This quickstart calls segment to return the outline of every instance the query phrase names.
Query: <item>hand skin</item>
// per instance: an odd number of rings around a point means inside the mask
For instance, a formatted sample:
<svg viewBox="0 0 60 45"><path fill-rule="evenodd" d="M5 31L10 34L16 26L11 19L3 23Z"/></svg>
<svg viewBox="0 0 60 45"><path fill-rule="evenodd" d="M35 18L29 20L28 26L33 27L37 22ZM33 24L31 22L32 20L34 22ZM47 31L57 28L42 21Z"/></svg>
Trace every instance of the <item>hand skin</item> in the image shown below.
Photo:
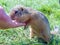
<svg viewBox="0 0 60 45"><path fill-rule="evenodd" d="M3 7L0 6L0 29L2 29L13 28L21 26L24 26L26 24L24 23L19 23L14 20L11 19L6 13L3 8Z"/></svg>

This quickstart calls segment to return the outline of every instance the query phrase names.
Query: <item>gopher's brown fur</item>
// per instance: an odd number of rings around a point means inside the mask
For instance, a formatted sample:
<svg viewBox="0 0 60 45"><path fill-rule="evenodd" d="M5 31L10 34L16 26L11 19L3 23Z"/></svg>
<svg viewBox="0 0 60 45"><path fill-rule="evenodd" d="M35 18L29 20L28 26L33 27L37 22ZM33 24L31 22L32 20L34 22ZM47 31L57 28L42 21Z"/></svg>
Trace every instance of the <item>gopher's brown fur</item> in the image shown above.
<svg viewBox="0 0 60 45"><path fill-rule="evenodd" d="M45 15L40 12L36 10L33 10L32 8L21 6L18 6L14 7L12 11L10 13L11 18L19 22L24 22L28 25L30 26L30 38L35 37L33 36L37 36L37 37L42 39L47 42L51 41L50 40L50 28L48 20L45 16L43 16Z"/></svg>

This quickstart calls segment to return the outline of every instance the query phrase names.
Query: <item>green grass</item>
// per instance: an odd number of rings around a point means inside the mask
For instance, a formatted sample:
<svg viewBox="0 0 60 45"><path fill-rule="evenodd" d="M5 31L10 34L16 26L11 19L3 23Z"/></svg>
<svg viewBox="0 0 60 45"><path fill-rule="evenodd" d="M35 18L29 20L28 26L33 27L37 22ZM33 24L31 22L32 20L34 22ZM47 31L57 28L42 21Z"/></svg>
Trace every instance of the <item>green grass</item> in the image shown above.
<svg viewBox="0 0 60 45"><path fill-rule="evenodd" d="M51 30L54 30L54 27L57 25L59 28L60 30L60 6L58 0L0 0L0 5L3 6L6 12L7 12L8 14L12 7L14 7L16 5L22 5L30 7L39 11L43 12L48 19L50 23ZM30 40L29 37L29 29L24 30L23 27L19 27L17 28L13 28L4 30L0 30L0 45L29 45L27 44L32 45L43 45L40 43L38 43L36 39L34 39ZM58 43L58 45L60 45L60 36L55 35L53 39L54 39L52 43L54 43L49 45L56 45L56 39Z"/></svg>

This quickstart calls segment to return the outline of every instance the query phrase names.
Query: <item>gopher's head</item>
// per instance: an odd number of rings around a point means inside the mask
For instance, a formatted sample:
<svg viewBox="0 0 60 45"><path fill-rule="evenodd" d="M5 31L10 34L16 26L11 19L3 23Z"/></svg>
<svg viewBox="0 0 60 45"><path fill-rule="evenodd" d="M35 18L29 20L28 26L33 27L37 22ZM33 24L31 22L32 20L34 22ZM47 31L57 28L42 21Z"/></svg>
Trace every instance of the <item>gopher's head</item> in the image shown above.
<svg viewBox="0 0 60 45"><path fill-rule="evenodd" d="M23 6L18 6L20 5L16 6L12 9L10 13L11 19L16 20L18 22L26 22L30 20L30 16L31 16L27 8Z"/></svg>

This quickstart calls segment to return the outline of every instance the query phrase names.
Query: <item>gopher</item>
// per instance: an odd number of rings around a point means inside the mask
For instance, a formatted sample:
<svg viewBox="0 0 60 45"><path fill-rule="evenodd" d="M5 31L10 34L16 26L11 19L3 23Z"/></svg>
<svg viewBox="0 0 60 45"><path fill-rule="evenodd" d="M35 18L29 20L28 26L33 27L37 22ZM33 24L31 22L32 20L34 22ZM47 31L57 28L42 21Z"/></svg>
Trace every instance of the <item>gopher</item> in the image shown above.
<svg viewBox="0 0 60 45"><path fill-rule="evenodd" d="M43 41L47 43L50 42L51 35L50 32L50 27L47 17L46 19L46 15L45 17L43 13L31 8L23 6L17 5L19 6L16 6L11 10L10 15L12 19L18 21L16 22L21 22L26 24L26 27L28 25L30 29L30 38L34 38L32 37L37 36L39 42L39 39L45 40Z"/></svg>

